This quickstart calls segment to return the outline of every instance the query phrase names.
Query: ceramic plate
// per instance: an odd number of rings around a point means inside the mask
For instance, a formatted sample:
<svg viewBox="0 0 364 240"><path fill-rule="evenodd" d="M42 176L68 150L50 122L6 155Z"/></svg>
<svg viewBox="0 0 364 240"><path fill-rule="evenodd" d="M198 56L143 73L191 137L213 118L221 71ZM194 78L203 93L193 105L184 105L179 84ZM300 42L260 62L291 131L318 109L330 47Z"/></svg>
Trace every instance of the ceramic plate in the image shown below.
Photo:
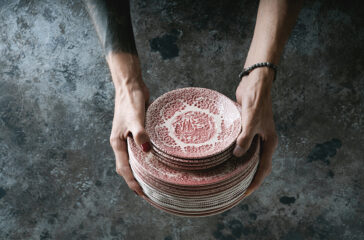
<svg viewBox="0 0 364 240"><path fill-rule="evenodd" d="M197 161L191 162L177 161L166 157L158 154L159 153L154 152L154 154L157 158L162 160L163 161L169 162L173 164L181 165L186 166L203 166L213 164L222 160L226 160L231 158L233 156L229 154L228 155L222 156L219 158L215 158L208 161Z"/></svg>
<svg viewBox="0 0 364 240"><path fill-rule="evenodd" d="M168 212L173 212L179 215L194 215L196 216L201 214L204 215L209 215L218 211L225 211L231 208L240 202L244 197L245 190L249 185L252 179L254 174L251 174L249 178L250 179L246 179L244 184L243 189L239 188L237 192L220 200L209 202L204 203L206 204L195 204L195 201L189 203L188 205L184 202L180 203L172 201L166 201L153 196L149 195L147 200L154 206L162 209ZM254 171L255 173L256 167Z"/></svg>
<svg viewBox="0 0 364 240"><path fill-rule="evenodd" d="M146 129L153 145L166 154L180 158L192 159L197 158L204 158L218 154L233 145L241 130L241 118L239 110L236 104L231 100L225 96L213 90L202 88L183 88L166 93L154 101L149 107L146 114Z"/></svg>
<svg viewBox="0 0 364 240"><path fill-rule="evenodd" d="M204 199L208 198L210 199L215 196L219 194L223 194L234 191L234 188L240 183L252 177L251 176L255 174L255 170L258 164L257 162L251 165L243 175L238 178L228 182L222 185L209 189L178 189L174 187L164 185L154 181L141 173L132 166L133 174L139 179L157 192L161 194L165 194L169 196L176 197L180 199ZM248 180L249 185L251 180Z"/></svg>
<svg viewBox="0 0 364 240"><path fill-rule="evenodd" d="M221 193L217 193L213 196L202 197L198 198L185 198L173 196L165 194L159 192L155 189L151 188L146 184L142 182L138 179L139 183L142 187L146 196L155 202L170 208L177 210L185 210L189 211L193 210L197 211L206 210L211 210L215 208L224 206L245 192L246 188L250 185L251 178L248 178L229 189L228 189Z"/></svg>
<svg viewBox="0 0 364 240"><path fill-rule="evenodd" d="M160 180L155 178L151 175L145 172L136 162L131 155L130 160L130 165L133 170L150 184L156 188L164 188L168 193L168 189L171 192L182 195L186 194L189 195L198 195L205 191L214 191L225 186L234 182L240 181L245 178L246 174L250 172L253 167L259 163L258 159L254 159L250 161L246 168L237 174L223 181L217 182L211 185L188 185L190 186L182 185L178 185L164 182Z"/></svg>
<svg viewBox="0 0 364 240"><path fill-rule="evenodd" d="M229 179L239 174L248 166L249 162L252 158L259 158L259 139L255 137L249 150L243 157L239 158L233 157L220 165L211 169L200 171L182 171L171 168L159 161L151 152L145 153L137 146L132 138L128 136L128 144L129 154L139 166L142 171L147 173L162 182L178 185L191 186L197 186L212 185Z"/></svg>
<svg viewBox="0 0 364 240"><path fill-rule="evenodd" d="M193 171L207 169L212 168L222 163L231 158L230 156L227 156L223 158L210 162L201 163L197 164L189 163L183 163L171 161L163 157L162 157L155 155L158 159L158 160L171 167L171 168L184 170L189 171Z"/></svg>
<svg viewBox="0 0 364 240"><path fill-rule="evenodd" d="M232 156L233 150L235 146L235 144L224 151L216 155L205 158L196 159L198 158L193 159L179 158L172 156L169 155L163 152L155 147L153 147L152 151L154 153L167 158L174 161L179 162L184 162L189 163L189 162L193 163L202 162L206 162L213 161L220 158L228 155Z"/></svg>
<svg viewBox="0 0 364 240"><path fill-rule="evenodd" d="M143 198L149 203L156 208L157 208L168 213L179 216L192 217L202 217L215 215L226 211L232 208L241 202L245 197L245 193L238 198L228 206L224 207L217 208L211 211L179 211L164 207L154 202L151 199L147 198Z"/></svg>

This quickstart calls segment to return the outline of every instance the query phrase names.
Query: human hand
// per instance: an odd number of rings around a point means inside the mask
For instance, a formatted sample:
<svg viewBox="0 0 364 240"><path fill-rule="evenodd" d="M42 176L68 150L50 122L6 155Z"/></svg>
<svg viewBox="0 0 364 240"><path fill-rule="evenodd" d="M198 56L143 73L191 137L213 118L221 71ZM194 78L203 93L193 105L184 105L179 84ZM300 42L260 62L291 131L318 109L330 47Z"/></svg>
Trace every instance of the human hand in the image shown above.
<svg viewBox="0 0 364 240"><path fill-rule="evenodd" d="M237 140L237 144L233 152L236 157L240 157L246 153L249 148L254 137L257 133L261 137L262 141L260 159L258 169L252 182L248 188L245 195L248 196L260 186L265 178L270 174L272 166L272 156L278 143L278 138L276 132L273 118L271 94L271 88L274 76L274 70L267 68L257 68L251 72L248 76L244 77L240 83L236 91L236 96L237 102L242 106L242 131Z"/></svg>
<svg viewBox="0 0 364 240"><path fill-rule="evenodd" d="M149 92L141 78L139 62L135 57L131 57L128 55L124 55L112 60L108 59L108 61L116 91L115 96L115 104L114 115L110 139L110 143L114 152L116 160L116 172L123 177L129 187L140 196L144 196L143 190L133 176L129 163L129 159L126 140L128 135L131 135L138 146L145 152L149 151L151 147L149 138L144 129L145 113L146 106L149 100Z"/></svg>

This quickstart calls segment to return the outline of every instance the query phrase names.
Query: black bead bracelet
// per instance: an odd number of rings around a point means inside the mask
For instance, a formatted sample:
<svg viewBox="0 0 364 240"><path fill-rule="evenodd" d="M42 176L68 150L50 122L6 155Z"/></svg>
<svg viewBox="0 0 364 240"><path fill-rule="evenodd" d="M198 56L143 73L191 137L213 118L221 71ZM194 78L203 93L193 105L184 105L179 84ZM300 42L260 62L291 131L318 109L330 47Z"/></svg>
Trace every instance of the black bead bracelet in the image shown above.
<svg viewBox="0 0 364 240"><path fill-rule="evenodd" d="M250 72L255 69L261 67L266 67L270 68L274 70L274 77L273 81L275 81L277 73L277 67L276 65L269 62L264 62L260 63L257 63L247 68L244 68L242 72L239 74L239 78L241 81L242 77L249 75Z"/></svg>

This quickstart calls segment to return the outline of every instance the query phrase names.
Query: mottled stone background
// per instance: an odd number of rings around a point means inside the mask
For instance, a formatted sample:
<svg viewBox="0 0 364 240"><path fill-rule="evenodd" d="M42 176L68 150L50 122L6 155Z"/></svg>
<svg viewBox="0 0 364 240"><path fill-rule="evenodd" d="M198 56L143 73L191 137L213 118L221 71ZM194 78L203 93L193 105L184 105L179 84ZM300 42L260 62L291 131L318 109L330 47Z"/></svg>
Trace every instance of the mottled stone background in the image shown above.
<svg viewBox="0 0 364 240"><path fill-rule="evenodd" d="M281 60L278 78L273 87L274 114L280 142L273 159L273 170L260 189L236 207L221 215L196 219L176 217L154 209L135 195L115 172L114 157L108 141L112 123L114 94L109 72L92 25L80 1L0 0L0 239L110 239L203 240L272 239L296 240L309 239L364 239L364 176L363 172L364 138L364 26L363 3L359 1L306 1ZM257 1L132 0L132 14L137 43L143 69L143 75L154 99L165 92L179 87L196 86L215 89L233 98L239 73L246 57L254 26L257 7Z"/></svg>

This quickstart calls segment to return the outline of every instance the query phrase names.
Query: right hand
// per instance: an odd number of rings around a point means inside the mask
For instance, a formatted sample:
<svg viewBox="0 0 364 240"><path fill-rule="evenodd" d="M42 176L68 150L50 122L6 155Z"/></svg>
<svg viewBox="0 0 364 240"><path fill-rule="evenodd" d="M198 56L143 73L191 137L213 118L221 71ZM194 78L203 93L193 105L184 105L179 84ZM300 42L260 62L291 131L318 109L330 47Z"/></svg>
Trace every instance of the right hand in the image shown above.
<svg viewBox="0 0 364 240"><path fill-rule="evenodd" d="M130 77L134 73L128 73L128 81L124 80L119 80L120 76L126 76L126 72L117 73L123 69L120 64L116 67L113 66L114 62L110 63L109 64L111 70L114 83L116 90L114 115L110 139L110 143L114 152L116 160L116 172L123 177L130 189L137 193L140 196L144 196L143 190L133 176L129 163L129 159L126 138L131 135L138 146L145 152L149 151L151 148L150 140L144 129L145 113L146 106L149 100L149 92L143 81L141 79L141 75L137 67L136 69L134 77ZM133 69L129 64L128 70Z"/></svg>
<svg viewBox="0 0 364 240"><path fill-rule="evenodd" d="M254 70L247 76L242 79L236 91L237 102L242 106L242 131L237 139L237 144L233 152L236 157L241 157L247 152L251 145L254 136L258 134L262 140L260 160L258 168L253 180L247 190L245 195L248 196L260 186L265 178L270 174L272 167L272 157L278 143L278 138L275 130L275 126L273 117L271 93L271 89L274 76L274 72L270 69L266 68L260 68Z"/></svg>

